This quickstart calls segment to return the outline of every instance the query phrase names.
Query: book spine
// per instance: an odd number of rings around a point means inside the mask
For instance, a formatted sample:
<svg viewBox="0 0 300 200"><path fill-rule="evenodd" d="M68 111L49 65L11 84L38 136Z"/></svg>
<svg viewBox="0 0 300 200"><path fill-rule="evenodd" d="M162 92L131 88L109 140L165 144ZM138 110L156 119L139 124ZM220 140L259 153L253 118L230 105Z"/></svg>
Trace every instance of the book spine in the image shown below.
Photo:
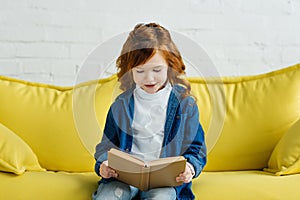
<svg viewBox="0 0 300 200"><path fill-rule="evenodd" d="M149 179L150 167L149 167L145 165L142 169L141 176L140 185L139 189L140 187L140 190L145 191L149 190Z"/></svg>

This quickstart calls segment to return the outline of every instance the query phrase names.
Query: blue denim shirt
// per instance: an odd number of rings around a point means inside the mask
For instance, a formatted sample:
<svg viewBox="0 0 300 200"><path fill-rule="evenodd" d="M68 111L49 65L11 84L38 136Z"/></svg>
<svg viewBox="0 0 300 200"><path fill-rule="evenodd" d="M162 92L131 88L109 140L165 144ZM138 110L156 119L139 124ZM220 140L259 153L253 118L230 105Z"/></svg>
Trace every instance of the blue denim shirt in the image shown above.
<svg viewBox="0 0 300 200"><path fill-rule="evenodd" d="M185 90L182 86L174 85L170 94L167 109L166 120L164 128L164 137L160 157L166 157L183 155L186 158L188 162L192 164L195 170L195 174L194 178L198 177L206 163L206 148L204 138L204 133L202 127L199 122L199 114L198 107L193 98L189 96L184 98L182 96L183 91ZM102 140L96 147L95 159L97 160L95 166L95 171L99 176L99 167L103 161L107 160L107 151L112 148L116 148L124 151L131 152L133 137L133 132L132 125L134 110L134 103L133 92L134 88L132 88L119 95L115 101L111 106L107 115L106 122L103 135ZM192 182L188 183L184 183L183 185L175 187L178 200L189 199L195 199L191 189ZM102 178L101 182L106 182L111 180Z"/></svg>

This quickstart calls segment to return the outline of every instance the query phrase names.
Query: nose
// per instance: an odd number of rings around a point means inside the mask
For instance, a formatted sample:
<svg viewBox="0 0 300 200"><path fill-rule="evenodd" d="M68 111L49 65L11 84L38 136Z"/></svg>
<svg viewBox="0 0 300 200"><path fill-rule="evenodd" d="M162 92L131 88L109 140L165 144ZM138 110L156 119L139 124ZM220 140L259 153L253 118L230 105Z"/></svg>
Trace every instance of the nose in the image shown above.
<svg viewBox="0 0 300 200"><path fill-rule="evenodd" d="M151 82L155 80L154 74L150 72L148 72L145 74L144 81L147 82Z"/></svg>

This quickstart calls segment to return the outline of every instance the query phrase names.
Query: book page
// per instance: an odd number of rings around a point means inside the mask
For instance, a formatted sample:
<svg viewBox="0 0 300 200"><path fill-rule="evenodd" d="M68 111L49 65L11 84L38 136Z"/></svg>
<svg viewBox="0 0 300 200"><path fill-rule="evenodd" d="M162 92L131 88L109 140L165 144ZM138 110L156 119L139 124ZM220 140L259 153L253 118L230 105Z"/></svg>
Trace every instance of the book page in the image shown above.
<svg viewBox="0 0 300 200"><path fill-rule="evenodd" d="M163 187L168 186L176 186L181 185L184 183L182 182L176 182L176 177L181 173L185 171L186 161L186 159L182 158L184 159L178 159L174 161L174 159L167 159L172 161L169 163L163 162L163 164L156 162L153 165L152 162L150 168L149 183L149 188Z"/></svg>
<svg viewBox="0 0 300 200"><path fill-rule="evenodd" d="M182 156L177 156L175 157L170 157L162 158L148 162L145 164L148 166L154 166L166 164L179 161L181 160L185 160L186 159Z"/></svg>
<svg viewBox="0 0 300 200"><path fill-rule="evenodd" d="M109 154L113 154L114 156L119 158L119 159L128 161L129 162L134 163L141 166L145 166L145 165L144 161L134 156L119 150L115 149L111 149L110 151L109 149Z"/></svg>

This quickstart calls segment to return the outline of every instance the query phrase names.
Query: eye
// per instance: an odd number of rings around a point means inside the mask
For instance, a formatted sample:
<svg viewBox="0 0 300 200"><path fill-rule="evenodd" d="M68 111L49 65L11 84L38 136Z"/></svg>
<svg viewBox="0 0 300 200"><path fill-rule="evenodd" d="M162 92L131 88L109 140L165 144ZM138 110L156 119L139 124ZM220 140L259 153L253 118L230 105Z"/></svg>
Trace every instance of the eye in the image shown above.
<svg viewBox="0 0 300 200"><path fill-rule="evenodd" d="M160 69L153 69L154 72L160 72L162 70Z"/></svg>
<svg viewBox="0 0 300 200"><path fill-rule="evenodd" d="M143 73L145 71L141 70L135 70L137 74L138 73Z"/></svg>

